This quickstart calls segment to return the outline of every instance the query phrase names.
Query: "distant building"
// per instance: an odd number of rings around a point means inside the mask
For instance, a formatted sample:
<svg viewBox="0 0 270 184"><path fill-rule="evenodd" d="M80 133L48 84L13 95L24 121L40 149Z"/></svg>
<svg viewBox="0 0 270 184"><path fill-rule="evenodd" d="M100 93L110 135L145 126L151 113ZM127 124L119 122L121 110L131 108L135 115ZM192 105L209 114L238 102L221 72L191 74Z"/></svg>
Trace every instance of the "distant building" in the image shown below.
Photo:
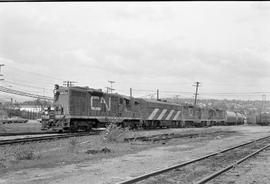
<svg viewBox="0 0 270 184"><path fill-rule="evenodd" d="M20 109L21 111L36 112L37 113L42 111L42 106L38 105L21 105Z"/></svg>

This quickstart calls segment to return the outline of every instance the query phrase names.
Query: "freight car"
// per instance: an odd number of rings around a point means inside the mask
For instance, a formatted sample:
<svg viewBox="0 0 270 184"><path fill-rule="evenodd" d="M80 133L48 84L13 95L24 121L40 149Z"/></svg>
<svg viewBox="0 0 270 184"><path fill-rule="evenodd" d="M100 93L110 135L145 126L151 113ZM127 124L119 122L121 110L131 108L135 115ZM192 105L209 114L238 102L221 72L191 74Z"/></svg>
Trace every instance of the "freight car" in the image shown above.
<svg viewBox="0 0 270 184"><path fill-rule="evenodd" d="M260 114L256 115L256 124L263 125L263 126L268 125L270 125L270 113L268 112L261 112L263 113L258 113Z"/></svg>
<svg viewBox="0 0 270 184"><path fill-rule="evenodd" d="M64 87L55 85L53 106L45 109L42 119L42 129L46 130L50 129L61 132L66 131L87 131L93 128L105 127L106 124L113 123L124 127L139 128L145 128L180 127L198 127L216 125L221 125L228 121L231 124L241 124L242 119L235 113L229 113L218 109L202 108L188 104L182 105L166 102L159 100L153 100L138 98L112 93L105 93L100 90L87 87Z"/></svg>

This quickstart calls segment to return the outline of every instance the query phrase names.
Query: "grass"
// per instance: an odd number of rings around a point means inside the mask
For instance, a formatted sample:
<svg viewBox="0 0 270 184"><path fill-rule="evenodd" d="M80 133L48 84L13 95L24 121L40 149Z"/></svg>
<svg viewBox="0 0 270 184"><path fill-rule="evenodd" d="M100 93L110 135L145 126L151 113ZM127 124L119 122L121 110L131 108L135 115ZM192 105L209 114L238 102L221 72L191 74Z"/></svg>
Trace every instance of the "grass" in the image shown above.
<svg viewBox="0 0 270 184"><path fill-rule="evenodd" d="M34 120L32 120L25 123L20 123L4 124L0 124L0 133L12 133L29 132L41 132L41 123L38 122Z"/></svg>
<svg viewBox="0 0 270 184"><path fill-rule="evenodd" d="M134 145L128 142L110 142L104 141L102 136L99 135L95 136L89 136L72 138L52 141L48 141L32 143L31 144L2 146L0 150L0 162L7 167L0 167L0 173L4 173L10 171L25 169L30 168L50 168L68 164L73 164L88 161L94 162L98 162L100 159L107 158L117 157L123 155L131 153L135 153L142 150L150 148L151 143L140 144Z"/></svg>
<svg viewBox="0 0 270 184"><path fill-rule="evenodd" d="M69 139L68 146L68 151L72 153L75 153L73 152L77 151L79 144L79 142L77 138L75 137L73 137Z"/></svg>
<svg viewBox="0 0 270 184"><path fill-rule="evenodd" d="M3 124L1 122L0 124L0 133L6 133L6 130Z"/></svg>
<svg viewBox="0 0 270 184"><path fill-rule="evenodd" d="M14 151L13 154L16 160L32 160L38 158L36 159L40 158L40 156L36 150L35 150L33 146L29 145L19 145L21 146L17 146Z"/></svg>

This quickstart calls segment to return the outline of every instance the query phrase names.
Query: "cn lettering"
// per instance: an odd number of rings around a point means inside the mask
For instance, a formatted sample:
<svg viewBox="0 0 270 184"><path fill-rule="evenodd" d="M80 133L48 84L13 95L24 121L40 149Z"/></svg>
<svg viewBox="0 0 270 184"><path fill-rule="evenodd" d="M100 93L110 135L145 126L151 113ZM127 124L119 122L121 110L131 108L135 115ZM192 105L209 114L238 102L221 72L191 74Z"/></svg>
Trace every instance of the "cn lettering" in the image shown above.
<svg viewBox="0 0 270 184"><path fill-rule="evenodd" d="M109 111L110 111L111 105L111 100L110 96L107 103L106 100L102 97L95 96L91 96L90 101L91 99L91 110L93 110L100 111L101 109L101 104L105 104L106 110ZM92 102L96 101L97 103L95 104Z"/></svg>

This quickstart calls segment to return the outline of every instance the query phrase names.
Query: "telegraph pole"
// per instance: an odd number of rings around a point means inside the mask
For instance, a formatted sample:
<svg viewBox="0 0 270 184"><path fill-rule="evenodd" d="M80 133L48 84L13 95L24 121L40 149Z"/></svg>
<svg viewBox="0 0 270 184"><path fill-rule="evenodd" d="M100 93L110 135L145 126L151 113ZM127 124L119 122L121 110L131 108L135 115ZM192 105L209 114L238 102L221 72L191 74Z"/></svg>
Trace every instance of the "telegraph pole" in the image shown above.
<svg viewBox="0 0 270 184"><path fill-rule="evenodd" d="M6 65L2 64L0 64L0 76L4 76L3 75L1 72L1 68ZM4 80L5 79L0 79L0 80Z"/></svg>
<svg viewBox="0 0 270 184"><path fill-rule="evenodd" d="M0 64L0 76L3 76L3 74L1 74L1 68L6 65L2 64Z"/></svg>
<svg viewBox="0 0 270 184"><path fill-rule="evenodd" d="M74 81L63 81L63 85L67 87L72 87L74 83L78 83Z"/></svg>
<svg viewBox="0 0 270 184"><path fill-rule="evenodd" d="M157 100L159 100L159 89L157 89Z"/></svg>
<svg viewBox="0 0 270 184"><path fill-rule="evenodd" d="M181 95L177 95L175 96L176 100L176 103L179 104L180 104L179 101L179 96Z"/></svg>
<svg viewBox="0 0 270 184"><path fill-rule="evenodd" d="M198 95L198 90L200 83L201 82L196 82L195 85L196 83L196 87L195 98L194 105L196 105L197 101L197 97L199 94Z"/></svg>
<svg viewBox="0 0 270 184"><path fill-rule="evenodd" d="M130 97L132 97L132 88L130 88Z"/></svg>
<svg viewBox="0 0 270 184"><path fill-rule="evenodd" d="M110 88L109 89L111 90L111 94L113 90L116 90L112 88L112 84L116 82L114 81L109 81L111 80L107 81L110 83ZM107 87L107 89L108 89L108 88Z"/></svg>
<svg viewBox="0 0 270 184"><path fill-rule="evenodd" d="M104 87L107 89L107 93L109 93L109 89L111 92L112 94L112 90L116 90L109 87Z"/></svg>
<svg viewBox="0 0 270 184"><path fill-rule="evenodd" d="M264 95L266 94L262 95L262 112L264 112L265 108L266 95Z"/></svg>

